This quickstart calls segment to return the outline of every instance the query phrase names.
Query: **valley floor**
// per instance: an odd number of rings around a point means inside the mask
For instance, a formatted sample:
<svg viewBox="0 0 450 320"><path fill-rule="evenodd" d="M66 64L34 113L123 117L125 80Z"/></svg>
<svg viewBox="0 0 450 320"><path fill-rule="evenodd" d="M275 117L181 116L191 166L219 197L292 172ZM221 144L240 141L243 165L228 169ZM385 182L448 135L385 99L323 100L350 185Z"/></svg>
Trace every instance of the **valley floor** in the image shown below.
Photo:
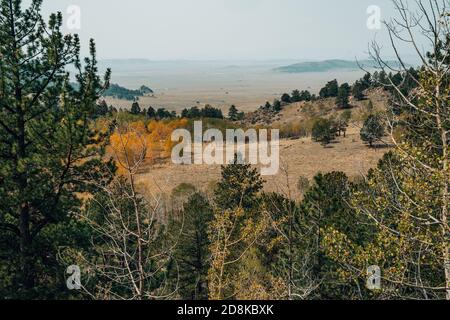
<svg viewBox="0 0 450 320"><path fill-rule="evenodd" d="M374 167L388 149L384 148L370 149L361 141L359 133L360 128L353 124L348 130L346 138L338 137L336 142L325 148L318 143L312 142L310 137L296 140L281 140L280 145L280 172L274 176L265 176L265 191L274 191L286 194L290 191L293 197L300 197L296 186L300 175L311 180L318 172L343 171L351 178L356 178L367 173L369 169ZM174 165L168 160L163 163L145 167L138 179L139 186L152 194L169 193L176 187L182 183L188 183L193 185L199 190L207 192L211 191L215 184L220 178L221 169L219 165Z"/></svg>

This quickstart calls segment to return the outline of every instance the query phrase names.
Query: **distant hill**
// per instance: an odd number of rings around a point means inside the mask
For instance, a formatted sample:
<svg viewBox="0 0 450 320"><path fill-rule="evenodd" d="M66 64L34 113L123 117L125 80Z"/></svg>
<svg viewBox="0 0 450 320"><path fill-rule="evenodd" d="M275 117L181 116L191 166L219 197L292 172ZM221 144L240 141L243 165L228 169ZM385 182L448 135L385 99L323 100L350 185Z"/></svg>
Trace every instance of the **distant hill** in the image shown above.
<svg viewBox="0 0 450 320"><path fill-rule="evenodd" d="M121 86L117 84L111 84L108 90L107 89L103 95L106 97L111 97L119 99L128 100L135 100L139 97L141 97L145 95L152 94L154 93L153 90L148 87L144 85L142 85L139 89L135 90L131 90Z"/></svg>
<svg viewBox="0 0 450 320"><path fill-rule="evenodd" d="M337 59L333 60L329 60L313 62L304 62L281 67L274 69L278 72L291 73L301 73L318 72L341 71L350 71L359 70L361 66L368 69L373 69L377 67L376 61L370 60L354 61L344 60L340 60ZM388 64L394 66L398 65L398 62L392 61L388 61Z"/></svg>

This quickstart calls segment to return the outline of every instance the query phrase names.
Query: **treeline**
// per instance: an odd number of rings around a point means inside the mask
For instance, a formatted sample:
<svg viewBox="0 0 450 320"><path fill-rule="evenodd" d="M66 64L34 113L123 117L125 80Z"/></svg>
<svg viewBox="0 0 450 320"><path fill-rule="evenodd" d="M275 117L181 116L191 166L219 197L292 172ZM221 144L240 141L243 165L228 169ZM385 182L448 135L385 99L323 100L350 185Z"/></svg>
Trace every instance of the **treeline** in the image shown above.
<svg viewBox="0 0 450 320"><path fill-rule="evenodd" d="M93 118L104 117L112 117L118 114L128 114L134 116L142 116L143 118L150 119L160 120L171 119L177 118L177 114L173 111L169 111L162 107L155 109L151 106L147 108L142 108L138 102L133 102L133 103L129 111L121 108L118 109L111 105L109 107L105 100L100 100L95 106L93 114Z"/></svg>
<svg viewBox="0 0 450 320"><path fill-rule="evenodd" d="M155 110L153 107L141 108L139 102L133 102L133 103L129 111L121 109L119 110L111 105L109 107L105 100L101 100L96 105L92 116L96 118L106 116L111 117L118 113L128 113L135 116L142 116L145 118L159 120L174 119L179 117L175 111L169 111L162 107ZM212 107L211 105L207 104L203 108L193 107L189 109L183 109L180 115L181 118L190 119L200 119L204 118L213 119L225 119L221 109ZM245 115L244 112L240 112L234 104L229 109L228 116L228 120L233 121L238 121L243 120Z"/></svg>
<svg viewBox="0 0 450 320"><path fill-rule="evenodd" d="M265 106L260 107L261 110L268 110L273 112L277 112L281 111L283 106L293 103L302 102L317 101L318 99L335 98L335 102L337 107L342 109L351 107L348 99L351 97L358 101L366 99L365 91L369 89L383 88L392 94L398 96L399 92L395 89L398 88L402 94L406 94L417 87L417 82L413 80L418 77L418 71L412 68L404 72L399 71L395 73L389 72L382 70L371 73L367 72L362 78L358 80L352 85L345 83L339 84L336 79L330 81L319 91L319 95L312 94L307 90L294 90L291 94L285 93L279 99L275 99L272 105L268 101Z"/></svg>
<svg viewBox="0 0 450 320"><path fill-rule="evenodd" d="M217 108L215 108L209 105L205 105L205 107L201 109L197 107L193 107L189 109L183 109L181 115L182 118L195 119L206 118L210 118L223 119L224 117L221 110Z"/></svg>

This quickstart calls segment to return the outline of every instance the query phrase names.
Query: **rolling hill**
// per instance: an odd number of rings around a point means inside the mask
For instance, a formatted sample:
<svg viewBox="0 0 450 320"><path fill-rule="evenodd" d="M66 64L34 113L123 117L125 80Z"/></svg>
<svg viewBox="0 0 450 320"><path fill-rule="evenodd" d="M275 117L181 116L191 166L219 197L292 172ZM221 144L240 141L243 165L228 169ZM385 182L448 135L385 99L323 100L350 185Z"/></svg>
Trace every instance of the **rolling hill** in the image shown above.
<svg viewBox="0 0 450 320"><path fill-rule="evenodd" d="M289 73L300 73L319 72L342 71L349 71L358 70L362 67L368 69L373 69L377 67L376 61L371 60L367 60L355 61L334 59L333 60L329 60L308 62L304 62L280 67L274 70L278 72ZM398 64L397 62L391 61L387 63L394 66Z"/></svg>

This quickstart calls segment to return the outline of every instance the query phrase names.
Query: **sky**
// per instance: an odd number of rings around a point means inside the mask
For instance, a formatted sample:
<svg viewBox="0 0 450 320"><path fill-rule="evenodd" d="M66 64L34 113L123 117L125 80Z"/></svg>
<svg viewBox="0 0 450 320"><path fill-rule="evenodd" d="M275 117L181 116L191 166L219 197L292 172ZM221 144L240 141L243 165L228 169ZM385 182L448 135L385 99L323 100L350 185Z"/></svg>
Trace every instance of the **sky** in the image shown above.
<svg viewBox="0 0 450 320"><path fill-rule="evenodd" d="M395 14L390 0L193 0L44 0L43 15L48 16L51 12L60 11L64 14L66 31L79 33L85 51L90 38L94 38L97 44L99 59L121 59L142 58L154 60L279 60L283 59L316 60L337 58L350 59L367 56L368 44L375 39L387 48L387 35L383 30L369 29L366 24L369 17L367 10L370 5L377 5L381 10L381 19L388 19ZM67 29L67 23L77 26L73 21L80 22L80 29ZM67 12L71 5L76 5L80 12L79 19L75 11Z"/></svg>

